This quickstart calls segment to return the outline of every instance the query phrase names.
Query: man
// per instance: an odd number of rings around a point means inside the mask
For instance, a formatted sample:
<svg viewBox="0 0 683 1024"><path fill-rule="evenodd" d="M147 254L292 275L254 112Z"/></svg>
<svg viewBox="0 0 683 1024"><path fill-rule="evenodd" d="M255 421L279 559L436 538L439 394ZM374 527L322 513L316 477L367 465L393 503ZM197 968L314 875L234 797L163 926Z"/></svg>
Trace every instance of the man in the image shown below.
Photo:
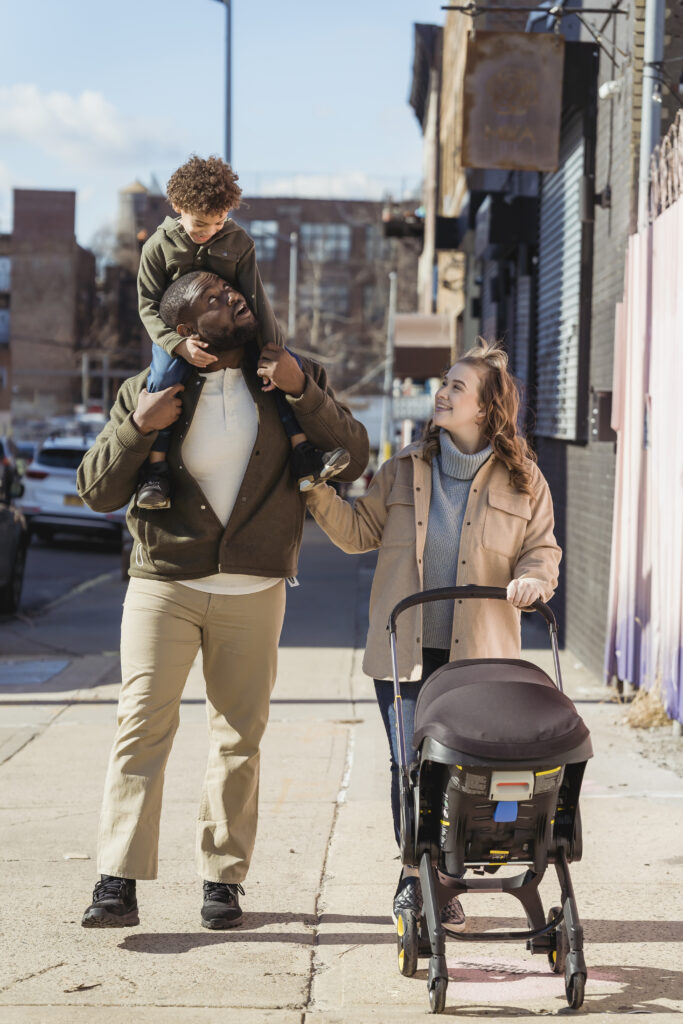
<svg viewBox="0 0 683 1024"><path fill-rule="evenodd" d="M367 434L328 388L324 369L307 359L300 366L286 350L271 344L259 351L258 326L243 296L214 274L196 271L179 278L166 290L159 310L164 320L186 338L198 334L217 358L200 373L195 368L185 383L154 394L146 391L147 370L122 385L109 422L79 468L79 493L92 508L103 512L119 508L134 496L139 472L159 431L177 421L168 455L174 490L173 506L161 513L129 507L128 525L134 540L121 637L122 685L119 701L118 728L110 760L100 821L98 866L101 876L82 922L85 927L138 925L136 879L155 879L163 773L178 722L182 689L198 650L202 650L209 713L210 747L197 831L197 867L204 881L203 926L224 929L242 923L239 896L250 862L256 832L260 741L266 726L285 605L285 579L296 575L305 505L289 469L289 446L270 388L273 384L286 394L311 442L322 449L346 447L352 460L342 477L351 480L361 475L368 458Z"/></svg>

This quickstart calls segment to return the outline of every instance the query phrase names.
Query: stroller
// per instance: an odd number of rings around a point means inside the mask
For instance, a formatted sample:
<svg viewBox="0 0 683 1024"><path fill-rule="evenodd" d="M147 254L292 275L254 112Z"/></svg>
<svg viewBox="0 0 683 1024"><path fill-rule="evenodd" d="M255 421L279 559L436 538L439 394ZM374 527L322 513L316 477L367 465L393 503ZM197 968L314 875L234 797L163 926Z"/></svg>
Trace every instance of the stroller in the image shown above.
<svg viewBox="0 0 683 1024"><path fill-rule="evenodd" d="M592 756L591 736L570 699L562 693L556 621L549 606L538 600L532 606L548 623L557 683L531 662L512 659L463 660L446 664L432 674L421 689L415 706L414 763L407 763L397 657L396 620L401 612L414 605L445 599L507 599L506 589L469 586L429 590L405 598L392 609L389 622L399 754L402 864L418 867L423 897L422 915L403 910L397 920L399 971L409 977L417 970L417 958L429 958L428 991L431 1013L444 1011L448 978L445 955L445 934L439 912L451 897L466 893L508 892L522 903L529 930L454 934L459 941L524 941L531 954L546 954L552 971L564 975L567 1002L574 1010L582 1006L587 970L583 955L583 935L567 863L581 859L582 845L578 801L586 760ZM561 905L551 907L545 917L538 889L549 862L555 866L561 889ZM501 876L497 873L505 864L524 867L520 874ZM479 877L464 878L467 869Z"/></svg>

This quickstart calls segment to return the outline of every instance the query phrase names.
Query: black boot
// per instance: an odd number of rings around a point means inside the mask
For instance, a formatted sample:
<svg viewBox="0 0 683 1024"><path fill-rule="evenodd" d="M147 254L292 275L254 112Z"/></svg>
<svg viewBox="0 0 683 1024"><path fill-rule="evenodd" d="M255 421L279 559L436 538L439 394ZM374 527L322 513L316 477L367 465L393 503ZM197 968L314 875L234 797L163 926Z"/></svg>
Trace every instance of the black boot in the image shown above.
<svg viewBox="0 0 683 1024"><path fill-rule="evenodd" d="M151 510L162 510L171 507L170 490L170 476L168 463L164 461L153 463L148 462L143 466L141 478L136 497L136 504L139 508Z"/></svg>
<svg viewBox="0 0 683 1024"><path fill-rule="evenodd" d="M93 893L93 901L83 915L82 926L87 928L104 927L125 927L139 924L138 908L136 898L136 884L135 880L106 875L103 874L95 886Z"/></svg>
<svg viewBox="0 0 683 1024"><path fill-rule="evenodd" d="M243 914L239 903L238 894L245 895L241 884L204 881L203 886L204 900L201 912L201 926L211 929L226 929L240 925L243 920Z"/></svg>
<svg viewBox="0 0 683 1024"><path fill-rule="evenodd" d="M300 491L306 491L340 473L347 468L350 462L350 455L345 449L339 448L326 452L320 451L307 441L301 443L294 448L291 461L293 474L298 480Z"/></svg>

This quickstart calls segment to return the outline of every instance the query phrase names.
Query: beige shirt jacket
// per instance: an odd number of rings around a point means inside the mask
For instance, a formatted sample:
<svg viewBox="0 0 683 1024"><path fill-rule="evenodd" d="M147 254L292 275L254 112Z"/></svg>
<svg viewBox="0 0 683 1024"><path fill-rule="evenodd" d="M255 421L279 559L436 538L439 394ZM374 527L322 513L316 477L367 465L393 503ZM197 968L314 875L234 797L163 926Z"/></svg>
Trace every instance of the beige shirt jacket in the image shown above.
<svg viewBox="0 0 683 1024"><path fill-rule="evenodd" d="M431 494L431 466L422 458L422 444L412 444L382 465L365 494L350 506L328 484L311 490L306 504L317 522L335 544L348 554L380 549L370 597L369 627L362 671L377 679L391 679L392 671L387 623L391 610L400 599L424 589L423 562ZM457 558L457 585L507 586L513 578L535 578L543 583L542 600L549 601L556 587L561 553L554 536L553 504L548 486L538 467L531 462L535 500L511 486L507 467L493 455L474 476L468 497ZM505 600L457 600L455 604L450 659L519 658L521 646L520 611ZM406 609L397 619L398 659L400 680L420 680L422 665L422 605Z"/></svg>

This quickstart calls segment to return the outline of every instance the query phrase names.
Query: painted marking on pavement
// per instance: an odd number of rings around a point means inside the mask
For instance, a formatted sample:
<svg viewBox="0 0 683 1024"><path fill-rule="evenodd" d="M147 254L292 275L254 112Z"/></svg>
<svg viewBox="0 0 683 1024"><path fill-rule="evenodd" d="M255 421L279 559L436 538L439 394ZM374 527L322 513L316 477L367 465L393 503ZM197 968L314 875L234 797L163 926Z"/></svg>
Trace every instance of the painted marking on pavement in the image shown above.
<svg viewBox="0 0 683 1024"><path fill-rule="evenodd" d="M70 660L17 660L0 662L0 687L14 687L37 686L43 685L56 675L62 671L70 664Z"/></svg>
<svg viewBox="0 0 683 1024"><path fill-rule="evenodd" d="M565 1004L564 976L551 973L547 968L540 968L529 960L495 959L484 958L466 961L447 957L447 965L449 976L457 990L457 1003L473 1005L489 1005L494 1001L496 1006L522 999L526 1003L540 1001L552 1005L556 999ZM617 967L613 971L589 969L586 990L587 996L605 996L617 993L624 988L624 981Z"/></svg>

